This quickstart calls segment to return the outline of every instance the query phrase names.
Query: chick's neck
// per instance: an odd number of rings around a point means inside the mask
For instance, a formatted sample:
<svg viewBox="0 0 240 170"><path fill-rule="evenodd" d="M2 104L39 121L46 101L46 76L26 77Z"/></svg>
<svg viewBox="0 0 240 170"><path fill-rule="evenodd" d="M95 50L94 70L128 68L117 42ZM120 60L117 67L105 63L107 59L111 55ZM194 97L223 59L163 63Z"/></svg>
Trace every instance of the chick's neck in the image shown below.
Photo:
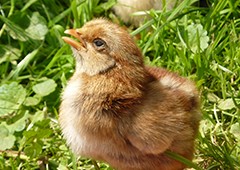
<svg viewBox="0 0 240 170"><path fill-rule="evenodd" d="M140 103L141 99L144 94L144 89L145 85L149 80L147 76L143 67L138 67L134 68L115 68L108 72L92 76L86 74L82 74L81 77L83 86L82 87L83 95L82 93L82 98L84 98L84 102L88 103L89 108L85 108L91 110L86 110L86 112L91 112L96 109L96 110L106 110L114 112L119 112L123 113L134 105Z"/></svg>

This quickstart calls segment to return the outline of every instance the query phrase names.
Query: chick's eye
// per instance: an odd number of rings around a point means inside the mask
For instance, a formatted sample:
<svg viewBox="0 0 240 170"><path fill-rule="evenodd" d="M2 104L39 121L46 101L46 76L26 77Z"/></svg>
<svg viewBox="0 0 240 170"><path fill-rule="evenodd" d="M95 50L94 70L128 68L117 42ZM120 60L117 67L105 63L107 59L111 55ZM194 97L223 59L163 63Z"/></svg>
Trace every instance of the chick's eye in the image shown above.
<svg viewBox="0 0 240 170"><path fill-rule="evenodd" d="M96 47L101 47L105 45L105 41L104 41L101 39L94 39L93 42L94 43Z"/></svg>

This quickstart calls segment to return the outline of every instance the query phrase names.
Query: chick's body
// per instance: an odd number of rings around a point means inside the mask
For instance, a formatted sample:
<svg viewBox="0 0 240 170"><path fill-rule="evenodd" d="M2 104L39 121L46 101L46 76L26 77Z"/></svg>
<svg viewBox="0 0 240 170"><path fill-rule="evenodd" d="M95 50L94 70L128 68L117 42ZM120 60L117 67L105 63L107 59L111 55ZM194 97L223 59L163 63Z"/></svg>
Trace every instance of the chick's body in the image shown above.
<svg viewBox="0 0 240 170"><path fill-rule="evenodd" d="M145 20L143 19L147 19L147 14L144 14L144 12L148 11L152 9L159 10L163 10L164 8L164 4L166 7L166 9L171 9L180 2L183 0L165 0L165 4L163 1L164 0L117 0L116 6L115 4L113 7L114 12L115 10L116 15L120 17L124 22L133 24L134 26L138 26ZM137 12L143 12L143 15L137 16L132 15Z"/></svg>
<svg viewBox="0 0 240 170"><path fill-rule="evenodd" d="M60 109L60 123L64 136L72 150L77 154L108 162L112 166L120 170L168 170L183 169L185 165L168 157L164 152L168 150L181 155L191 160L193 153L194 140L197 131L200 116L198 108L198 97L197 92L194 86L190 81L164 69L144 67L142 56L140 51L126 31L114 24L104 19L96 19L87 23L83 28L75 30L68 30L67 33L82 41L80 43L64 36L64 40L72 46L76 62L76 70L63 93Z"/></svg>

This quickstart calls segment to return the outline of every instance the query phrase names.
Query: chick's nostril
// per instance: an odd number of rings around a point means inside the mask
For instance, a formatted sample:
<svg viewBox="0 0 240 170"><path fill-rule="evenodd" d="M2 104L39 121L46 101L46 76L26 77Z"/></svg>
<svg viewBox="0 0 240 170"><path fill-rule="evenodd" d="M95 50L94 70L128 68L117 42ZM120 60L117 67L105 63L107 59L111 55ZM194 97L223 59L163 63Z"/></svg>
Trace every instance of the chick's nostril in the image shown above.
<svg viewBox="0 0 240 170"><path fill-rule="evenodd" d="M80 35L82 35L81 31L79 30L81 29L76 29L76 32Z"/></svg>

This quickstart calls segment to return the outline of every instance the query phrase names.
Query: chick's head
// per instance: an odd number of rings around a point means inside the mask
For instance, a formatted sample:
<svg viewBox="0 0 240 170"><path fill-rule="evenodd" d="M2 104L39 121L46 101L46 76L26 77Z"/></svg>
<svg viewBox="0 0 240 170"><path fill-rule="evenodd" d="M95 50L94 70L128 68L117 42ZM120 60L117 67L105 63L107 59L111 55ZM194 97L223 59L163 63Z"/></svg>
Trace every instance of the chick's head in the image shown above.
<svg viewBox="0 0 240 170"><path fill-rule="evenodd" d="M63 37L63 40L67 43L71 45L73 53L76 59L77 69L76 71L90 75L94 75L110 71L114 68L117 69L123 69L126 67L131 69L136 70L135 68L143 67L143 60L141 52L135 44L133 40L126 30L111 22L105 19L95 19L88 22L81 28L77 29L70 29L65 31L65 33L71 35L77 39L77 40L67 37Z"/></svg>

